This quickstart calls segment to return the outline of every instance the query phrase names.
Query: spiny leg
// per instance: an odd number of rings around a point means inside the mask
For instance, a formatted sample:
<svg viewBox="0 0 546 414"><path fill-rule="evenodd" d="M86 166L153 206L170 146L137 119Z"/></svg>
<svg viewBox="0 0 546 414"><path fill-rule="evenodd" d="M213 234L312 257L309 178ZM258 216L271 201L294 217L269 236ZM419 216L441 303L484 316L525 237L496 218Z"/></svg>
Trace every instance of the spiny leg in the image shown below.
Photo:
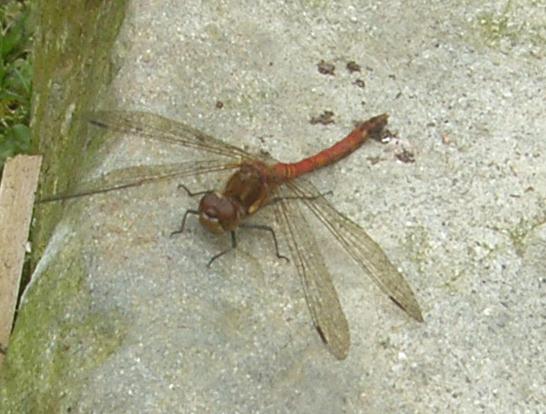
<svg viewBox="0 0 546 414"><path fill-rule="evenodd" d="M189 196L192 197L205 194L211 192L211 190L204 190L196 192L192 192L188 187L183 184L179 184L177 188L180 189L184 189Z"/></svg>
<svg viewBox="0 0 546 414"><path fill-rule="evenodd" d="M169 235L172 237L174 235L182 233L184 230L187 217L189 214L193 214L199 216L200 212L198 210L188 209L185 213L182 220L180 228L178 230L174 231Z"/></svg>
<svg viewBox="0 0 546 414"><path fill-rule="evenodd" d="M176 234L179 234L183 232L185 227L185 224L188 214L193 214L199 216L200 212L197 210L192 209L188 209L185 213L180 227L179 229L171 233L171 237ZM179 184L177 188L180 189L180 188L184 189L189 196L192 197L199 195L202 195L210 192L210 190L205 190L197 192L191 192L188 187L183 184Z"/></svg>
<svg viewBox="0 0 546 414"><path fill-rule="evenodd" d="M210 267L213 262L220 257L224 255L237 247L237 244L235 232L234 230L230 231L231 239L231 247L228 248L220 252L212 257L207 264L207 267Z"/></svg>
<svg viewBox="0 0 546 414"><path fill-rule="evenodd" d="M270 226L257 224L247 223L241 223L238 227L245 228L264 230L270 232L273 238L275 248L276 252L276 255L279 259L283 259L289 262L289 259L285 256L280 253L279 247L276 235L274 231Z"/></svg>
<svg viewBox="0 0 546 414"><path fill-rule="evenodd" d="M231 239L231 247L222 251L211 258L207 264L207 267L210 267L213 262L217 259L230 251L235 249L237 246L235 231L230 231ZM182 233L184 231L186 219L189 214L199 215L201 213L197 210L193 210L189 209L184 214L180 229L171 233L171 237L176 234ZM275 242L276 244L276 239Z"/></svg>

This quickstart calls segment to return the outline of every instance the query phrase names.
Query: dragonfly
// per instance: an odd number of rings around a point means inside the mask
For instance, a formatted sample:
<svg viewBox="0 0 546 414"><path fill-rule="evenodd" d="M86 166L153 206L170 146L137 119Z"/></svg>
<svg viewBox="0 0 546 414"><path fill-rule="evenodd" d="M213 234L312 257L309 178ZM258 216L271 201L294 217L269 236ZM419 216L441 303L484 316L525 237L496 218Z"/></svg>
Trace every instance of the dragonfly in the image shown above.
<svg viewBox="0 0 546 414"><path fill-rule="evenodd" d="M388 121L388 114L377 115L359 124L344 138L328 148L298 162L288 163L279 162L266 153L254 155L238 147L222 141L188 125L148 112L114 110L93 112L87 119L93 125L113 132L112 137L126 136L137 137L196 150L208 156L202 160L155 165L139 165L111 171L96 179L81 183L73 193L54 195L40 201L48 202L120 190L167 179L177 179L221 171L235 170L229 178L223 190L192 193L184 186L189 195L202 195L198 208L186 210L180 229L174 233L183 231L188 215L196 215L203 226L214 234L231 234L231 247L214 256L209 263L236 247L236 229L250 224L244 220L264 208L274 208L275 220L279 223L287 242L291 257L300 276L307 305L314 325L326 347L338 360L347 358L351 342L349 326L331 277L306 217L302 210L302 205L322 223L347 254L377 284L379 288L410 316L419 322L423 321L422 312L414 293L404 277L390 261L379 245L360 226L337 210L311 182L302 176L332 164L354 152L373 134L381 133ZM287 258L280 254L274 230L268 226L253 225L272 233L277 256Z"/></svg>

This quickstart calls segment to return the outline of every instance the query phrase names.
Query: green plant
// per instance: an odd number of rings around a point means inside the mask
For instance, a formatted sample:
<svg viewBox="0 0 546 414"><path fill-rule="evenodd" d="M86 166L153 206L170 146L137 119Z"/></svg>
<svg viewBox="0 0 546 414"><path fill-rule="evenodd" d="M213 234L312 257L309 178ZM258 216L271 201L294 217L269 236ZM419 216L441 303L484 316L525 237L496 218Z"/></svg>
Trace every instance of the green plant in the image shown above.
<svg viewBox="0 0 546 414"><path fill-rule="evenodd" d="M11 0L0 4L0 170L7 157L20 153L28 152L30 148L30 136L29 123L32 70L30 56L31 38L28 27L29 8L25 2Z"/></svg>

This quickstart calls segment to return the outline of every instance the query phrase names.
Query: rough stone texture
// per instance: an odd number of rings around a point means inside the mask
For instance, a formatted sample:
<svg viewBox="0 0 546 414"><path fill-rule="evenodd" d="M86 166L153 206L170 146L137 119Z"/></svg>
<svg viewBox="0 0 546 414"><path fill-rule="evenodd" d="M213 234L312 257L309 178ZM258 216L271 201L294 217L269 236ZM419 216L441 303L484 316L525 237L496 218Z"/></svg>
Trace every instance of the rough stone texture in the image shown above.
<svg viewBox="0 0 546 414"><path fill-rule="evenodd" d="M502 413L545 412L544 309L546 226L545 25L546 13L542 3L525 0L506 3L467 1L355 2L209 2L150 0L132 2L113 56L118 72L110 90L120 108L151 111L184 121L231 143L268 151L281 160L295 160L331 144L351 129L353 121L386 111L391 114L390 130L398 137L385 144L373 141L335 167L314 174L319 188L334 191L332 198L339 209L365 227L403 271L416 291L425 314L424 325L407 319L332 243L320 239L351 328L353 343L348 359L338 363L326 350L312 327L295 269L275 259L269 241L260 234L243 232L239 250L206 269L207 259L229 242L208 235L194 222L181 237L168 238L193 202L171 182L69 203L64 220L58 226L26 296L19 324L24 324L43 301L66 300L66 313L41 318L49 327L47 337L36 340L45 350L24 342L24 325L18 327L13 354L34 356L36 375L54 372L55 384L40 390L42 398L58 401L55 410L76 412L353 413L419 412ZM102 168L195 157L128 137L110 152ZM19 382L16 392L1 394L0 403L19 408L32 392ZM308 122L325 110L334 111L336 123L325 126ZM337 66L333 76L319 73L317 65L322 59ZM221 184L213 178L186 183L196 189ZM361 72L350 73L344 66L351 60L361 65ZM415 162L401 162L403 148L414 155ZM77 269L78 279L70 281L66 263ZM81 260L69 260L76 249Z"/></svg>

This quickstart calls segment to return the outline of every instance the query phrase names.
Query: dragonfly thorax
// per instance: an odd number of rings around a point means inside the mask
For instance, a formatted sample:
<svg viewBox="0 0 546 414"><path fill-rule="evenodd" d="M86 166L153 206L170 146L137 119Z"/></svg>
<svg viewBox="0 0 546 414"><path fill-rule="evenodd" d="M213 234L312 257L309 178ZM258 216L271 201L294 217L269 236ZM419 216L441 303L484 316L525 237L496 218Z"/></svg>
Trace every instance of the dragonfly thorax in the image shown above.
<svg viewBox="0 0 546 414"><path fill-rule="evenodd" d="M217 234L221 234L227 231L234 230L239 224L242 218L243 208L237 200L231 197L227 197L217 192L209 192L202 197L199 206L199 220L201 224L211 232Z"/></svg>

